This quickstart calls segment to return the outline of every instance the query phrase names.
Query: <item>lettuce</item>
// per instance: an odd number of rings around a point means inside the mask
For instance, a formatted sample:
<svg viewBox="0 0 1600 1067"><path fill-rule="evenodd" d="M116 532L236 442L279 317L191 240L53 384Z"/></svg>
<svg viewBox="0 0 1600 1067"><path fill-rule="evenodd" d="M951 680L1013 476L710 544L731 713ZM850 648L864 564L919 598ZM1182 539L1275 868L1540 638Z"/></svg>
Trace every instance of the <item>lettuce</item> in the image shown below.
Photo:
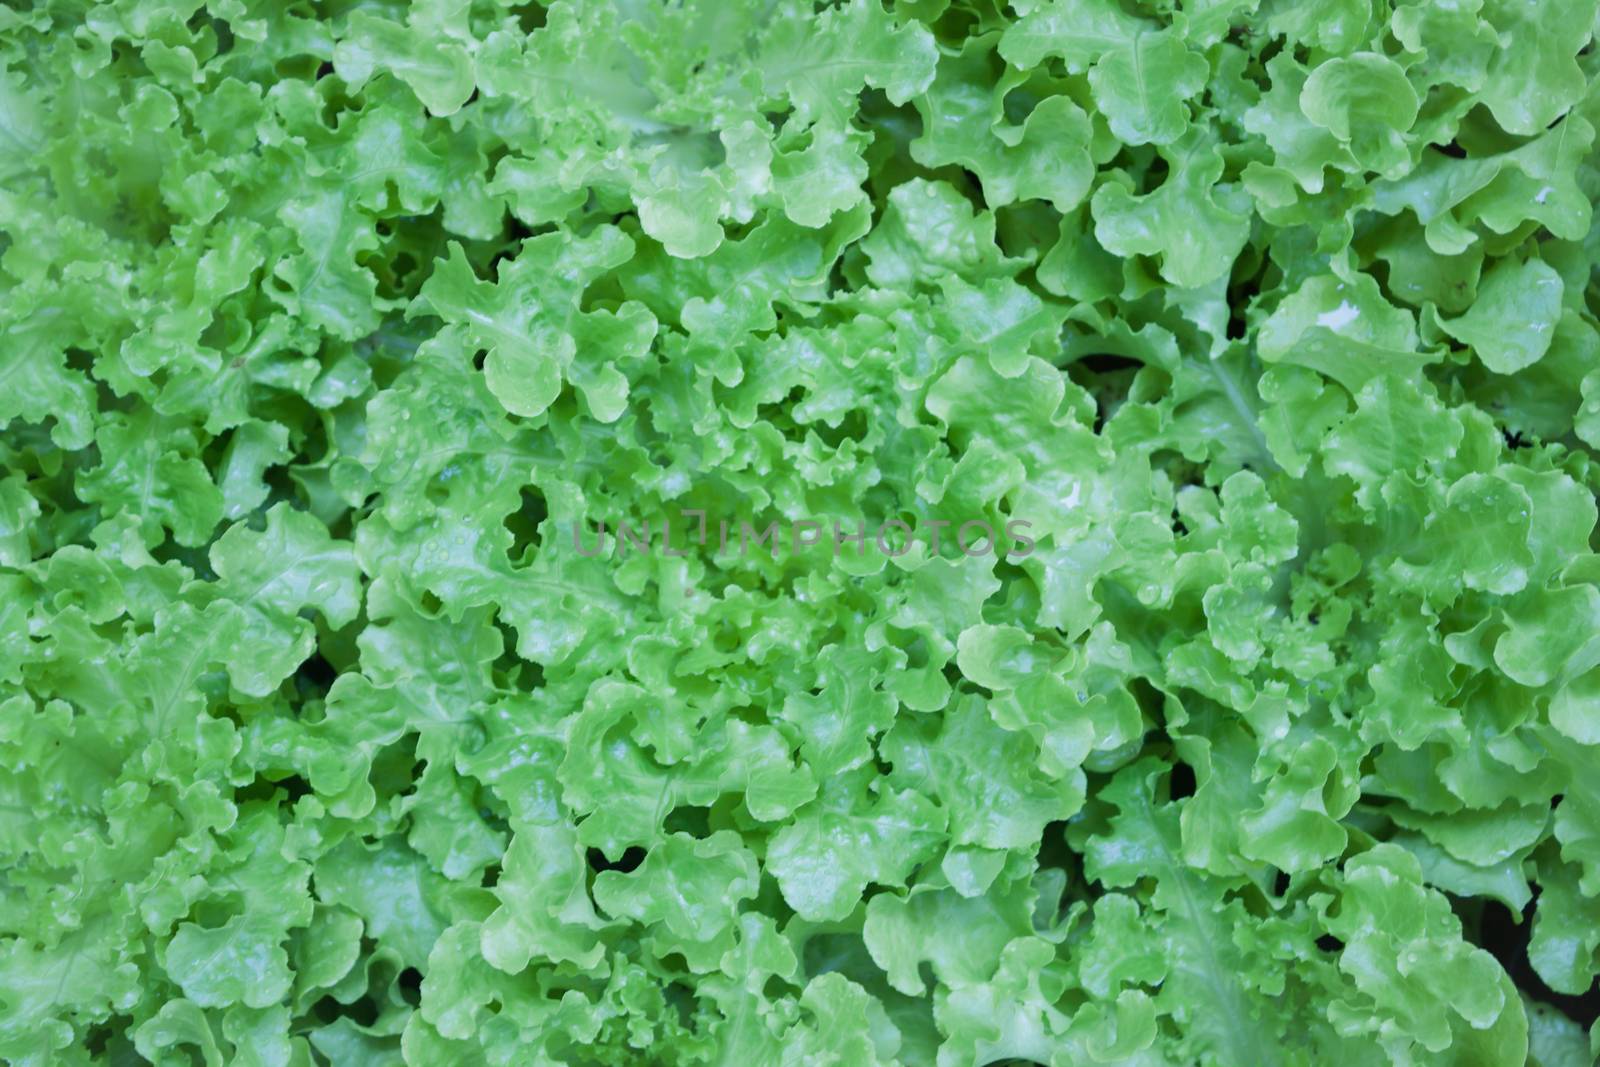
<svg viewBox="0 0 1600 1067"><path fill-rule="evenodd" d="M553 0L21 0L0 12L0 1060L13 1064L496 1065L1492 1065L1593 1063L1600 948L1600 369L1594 0Z"/></svg>

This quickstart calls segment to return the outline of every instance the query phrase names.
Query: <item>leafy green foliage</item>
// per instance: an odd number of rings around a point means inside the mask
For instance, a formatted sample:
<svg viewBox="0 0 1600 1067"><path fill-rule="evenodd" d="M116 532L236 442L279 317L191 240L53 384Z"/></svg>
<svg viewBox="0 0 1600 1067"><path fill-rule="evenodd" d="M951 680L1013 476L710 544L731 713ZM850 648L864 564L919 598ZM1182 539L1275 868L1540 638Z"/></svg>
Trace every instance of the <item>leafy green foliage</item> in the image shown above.
<svg viewBox="0 0 1600 1067"><path fill-rule="evenodd" d="M1600 299L1595 0L553 0L114 0L18 0L0 9L0 1056L10 1064L402 1065L1201 1065L1591 1065L1600 941ZM825 525L811 550L718 551L715 529L811 519ZM1030 524L1025 556L964 555L953 530L964 521ZM673 523L675 552L576 551L618 523ZM826 537L890 521L953 526L898 555ZM698 511L713 537L684 540Z"/></svg>

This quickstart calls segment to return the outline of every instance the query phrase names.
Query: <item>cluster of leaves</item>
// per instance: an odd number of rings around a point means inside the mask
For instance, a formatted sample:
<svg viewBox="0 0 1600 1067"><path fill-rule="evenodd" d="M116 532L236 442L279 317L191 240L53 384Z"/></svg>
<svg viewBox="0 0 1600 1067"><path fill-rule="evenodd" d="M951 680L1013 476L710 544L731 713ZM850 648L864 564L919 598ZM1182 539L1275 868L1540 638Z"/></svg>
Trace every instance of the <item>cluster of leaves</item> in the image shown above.
<svg viewBox="0 0 1600 1067"><path fill-rule="evenodd" d="M1595 0L554 0L14 0L0 9L0 1057L13 1064L472 1065L1198 1065L1587 1064L1600 945L1600 333ZM740 520L1028 520L1039 548L1024 560L943 552L580 556L567 527L674 518L689 509Z"/></svg>

